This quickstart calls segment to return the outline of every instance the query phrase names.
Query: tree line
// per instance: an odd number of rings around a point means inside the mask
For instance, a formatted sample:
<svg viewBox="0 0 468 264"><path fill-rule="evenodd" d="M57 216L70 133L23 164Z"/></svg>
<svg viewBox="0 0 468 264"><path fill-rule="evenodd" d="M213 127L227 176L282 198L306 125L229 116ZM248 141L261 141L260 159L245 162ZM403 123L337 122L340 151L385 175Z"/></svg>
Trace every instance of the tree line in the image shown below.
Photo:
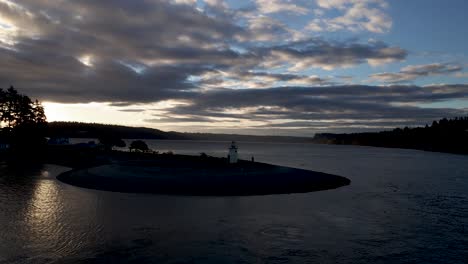
<svg viewBox="0 0 468 264"><path fill-rule="evenodd" d="M328 133L316 134L314 138L314 142L318 143L352 145L362 145L382 147L419 149L420 150L443 152L463 154L468 154L468 116L466 117L457 117L450 119L444 118L422 127L408 128L410 127L396 128L391 131L386 131L371 133L332 134Z"/></svg>

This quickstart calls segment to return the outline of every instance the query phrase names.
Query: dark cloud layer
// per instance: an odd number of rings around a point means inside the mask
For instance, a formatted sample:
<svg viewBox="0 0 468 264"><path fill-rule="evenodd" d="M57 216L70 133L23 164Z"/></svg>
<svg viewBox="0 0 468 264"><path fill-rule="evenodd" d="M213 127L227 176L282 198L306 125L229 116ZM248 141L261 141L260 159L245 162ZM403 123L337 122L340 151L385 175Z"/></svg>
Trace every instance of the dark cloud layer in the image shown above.
<svg viewBox="0 0 468 264"><path fill-rule="evenodd" d="M339 85L347 76L337 77L309 75L311 70L326 70L363 64L374 66L404 60L408 55L406 50L377 41L361 42L354 40L339 42L308 36L298 39L288 38L296 32L274 19L255 15L252 10L231 10L221 1L208 1L204 10L196 9L193 5L177 4L173 1L82 0L74 1L21 0L16 2L0 1L0 15L10 30L8 34L0 34L0 87L14 85L22 91L43 100L68 103L109 102L115 107L158 102L171 99L183 101L187 104L167 109L166 116L145 120L149 122L188 122L211 123L225 119L233 122L237 120L260 121L271 127L318 127L322 124L309 122L316 119L332 121L342 125L338 119L353 119L355 125L364 126L373 122L384 124L409 123L418 120L426 120L466 113L463 109L442 109L422 108L417 105L453 99L467 98L467 85L411 86L351 86ZM407 67L398 73L378 73L371 77L388 83L412 80L418 77L457 72L460 68L445 64ZM140 112L141 108L120 109L127 112ZM393 121L389 119L403 119L407 121Z"/></svg>
<svg viewBox="0 0 468 264"><path fill-rule="evenodd" d="M396 73L387 73L389 72L375 74L371 75L371 79L377 80L382 82L395 83L400 83L412 81L418 78L430 76L439 75L450 74L459 72L463 70L462 66L456 64L442 63L432 63L434 64L419 65L407 66L402 69Z"/></svg>
<svg viewBox="0 0 468 264"><path fill-rule="evenodd" d="M464 115L468 114L468 109L434 108L422 108L417 105L444 101L452 99L468 99L468 85L439 85L422 87L416 86L389 86L385 87L373 86L353 86L301 87L286 87L255 90L233 90L227 89L199 94L192 98L192 104L173 109L170 114L174 115L195 115L207 117L269 122L262 127L296 127L298 122L293 120L300 120L301 124L315 125L309 121L320 120L340 124L339 120L348 119L355 125L373 124L383 126L391 124L398 125L405 125L418 123L429 123L433 120L442 117L451 117ZM247 109L243 112L236 114L224 112L230 109ZM275 120L290 120L279 122ZM400 121L391 121L396 119Z"/></svg>
<svg viewBox="0 0 468 264"><path fill-rule="evenodd" d="M338 67L355 65L367 62L373 65L379 65L387 62L403 60L407 55L406 51L398 47L391 47L381 42L361 44L355 43L328 42L321 39L312 39L308 40L272 48L268 50L268 55L273 62L278 62L292 64L293 69L306 69L312 67L318 67L326 69L332 69Z"/></svg>
<svg viewBox="0 0 468 264"><path fill-rule="evenodd" d="M238 25L234 19L235 13L226 17L210 15L215 5L203 12L187 5L178 5L168 1L64 1L52 5L50 1L24 0L15 4L0 2L0 11L17 30L10 40L15 44L4 45L0 52L3 70L0 74L0 86L13 84L42 99L66 102L112 101L147 102L184 97L196 88L189 80L189 76L197 76L217 69L234 73L249 72L253 69L269 70L273 66L288 65L295 69L316 68L332 68L363 63L403 59L406 55L405 50L380 43L332 43L317 38L281 44L272 42L270 46L243 44L242 39L252 39L252 27ZM287 74L257 73L258 77L270 78L274 81L299 81L305 84L322 84L328 81L318 77L310 77L291 72ZM243 51L236 50L234 46L245 46Z"/></svg>

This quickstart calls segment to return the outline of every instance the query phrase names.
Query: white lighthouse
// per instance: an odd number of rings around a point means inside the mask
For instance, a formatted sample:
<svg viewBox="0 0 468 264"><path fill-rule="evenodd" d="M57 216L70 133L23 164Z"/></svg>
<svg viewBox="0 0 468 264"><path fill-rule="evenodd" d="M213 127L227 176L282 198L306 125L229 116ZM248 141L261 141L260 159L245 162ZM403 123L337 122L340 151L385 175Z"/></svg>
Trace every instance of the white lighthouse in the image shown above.
<svg viewBox="0 0 468 264"><path fill-rule="evenodd" d="M228 159L230 164L233 164L238 162L238 149L236 144L233 140L229 149Z"/></svg>

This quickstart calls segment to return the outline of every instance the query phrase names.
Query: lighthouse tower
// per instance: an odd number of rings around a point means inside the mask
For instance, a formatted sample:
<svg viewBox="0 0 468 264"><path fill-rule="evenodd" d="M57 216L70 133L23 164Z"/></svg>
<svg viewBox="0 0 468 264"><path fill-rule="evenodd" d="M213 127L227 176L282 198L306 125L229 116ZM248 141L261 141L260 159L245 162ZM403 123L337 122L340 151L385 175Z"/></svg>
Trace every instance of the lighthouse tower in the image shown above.
<svg viewBox="0 0 468 264"><path fill-rule="evenodd" d="M233 164L238 162L238 149L236 144L233 140L229 149L229 151L228 160L230 164Z"/></svg>

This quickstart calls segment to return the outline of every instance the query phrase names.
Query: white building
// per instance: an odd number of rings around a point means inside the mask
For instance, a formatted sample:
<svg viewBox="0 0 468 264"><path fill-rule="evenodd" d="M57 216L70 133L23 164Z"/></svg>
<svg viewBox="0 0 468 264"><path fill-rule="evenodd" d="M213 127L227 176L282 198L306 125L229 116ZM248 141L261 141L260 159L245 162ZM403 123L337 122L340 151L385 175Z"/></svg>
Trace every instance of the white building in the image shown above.
<svg viewBox="0 0 468 264"><path fill-rule="evenodd" d="M238 162L238 149L236 144L233 140L229 149L228 159L229 163L233 164Z"/></svg>

